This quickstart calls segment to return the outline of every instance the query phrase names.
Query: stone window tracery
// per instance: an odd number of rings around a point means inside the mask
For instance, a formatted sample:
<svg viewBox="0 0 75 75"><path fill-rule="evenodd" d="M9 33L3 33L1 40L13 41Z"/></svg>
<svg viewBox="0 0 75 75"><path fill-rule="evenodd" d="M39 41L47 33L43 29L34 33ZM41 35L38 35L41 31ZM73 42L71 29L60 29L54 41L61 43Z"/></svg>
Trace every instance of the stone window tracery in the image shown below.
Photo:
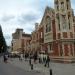
<svg viewBox="0 0 75 75"><path fill-rule="evenodd" d="M51 19L48 15L46 18L46 33L51 31Z"/></svg>

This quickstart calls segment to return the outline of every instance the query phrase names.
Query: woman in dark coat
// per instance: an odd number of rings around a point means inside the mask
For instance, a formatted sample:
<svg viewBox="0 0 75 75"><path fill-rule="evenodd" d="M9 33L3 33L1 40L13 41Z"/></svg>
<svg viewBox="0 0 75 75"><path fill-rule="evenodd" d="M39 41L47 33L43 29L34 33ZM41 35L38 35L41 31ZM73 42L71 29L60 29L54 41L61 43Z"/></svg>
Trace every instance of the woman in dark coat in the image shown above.
<svg viewBox="0 0 75 75"><path fill-rule="evenodd" d="M37 58L38 54L37 56L37 52L35 52L34 55L34 62L36 62Z"/></svg>
<svg viewBox="0 0 75 75"><path fill-rule="evenodd" d="M2 57L4 58L4 62L7 62L7 56L5 55Z"/></svg>
<svg viewBox="0 0 75 75"><path fill-rule="evenodd" d="M47 55L46 64L45 62L45 67L48 66L49 68L49 64L50 60L49 55Z"/></svg>

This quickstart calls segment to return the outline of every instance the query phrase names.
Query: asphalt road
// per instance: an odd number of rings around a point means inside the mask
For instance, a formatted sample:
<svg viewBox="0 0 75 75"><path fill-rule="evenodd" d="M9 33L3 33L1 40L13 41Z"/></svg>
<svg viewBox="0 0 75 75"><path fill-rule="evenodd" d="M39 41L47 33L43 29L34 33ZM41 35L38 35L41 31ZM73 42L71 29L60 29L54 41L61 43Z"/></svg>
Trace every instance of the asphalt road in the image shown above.
<svg viewBox="0 0 75 75"><path fill-rule="evenodd" d="M26 71L20 68L13 65L9 63L4 63L1 59L0 62L0 75L42 75L42 74L32 71Z"/></svg>

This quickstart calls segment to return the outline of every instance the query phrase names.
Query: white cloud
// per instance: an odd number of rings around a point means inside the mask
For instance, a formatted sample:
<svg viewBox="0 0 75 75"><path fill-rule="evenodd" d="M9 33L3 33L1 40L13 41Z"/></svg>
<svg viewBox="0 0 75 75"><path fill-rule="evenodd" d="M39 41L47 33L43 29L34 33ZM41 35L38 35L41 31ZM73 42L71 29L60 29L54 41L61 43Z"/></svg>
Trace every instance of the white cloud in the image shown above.
<svg viewBox="0 0 75 75"><path fill-rule="evenodd" d="M34 30L35 22L39 22L39 24L44 13L45 7L48 6L54 7L54 0L0 0L0 23L2 27L4 35L6 39L8 46L10 44L12 36L12 33L15 32L16 27L17 28L23 28L26 33L32 33L30 32ZM72 1L72 8L75 9L75 1L73 0Z"/></svg>

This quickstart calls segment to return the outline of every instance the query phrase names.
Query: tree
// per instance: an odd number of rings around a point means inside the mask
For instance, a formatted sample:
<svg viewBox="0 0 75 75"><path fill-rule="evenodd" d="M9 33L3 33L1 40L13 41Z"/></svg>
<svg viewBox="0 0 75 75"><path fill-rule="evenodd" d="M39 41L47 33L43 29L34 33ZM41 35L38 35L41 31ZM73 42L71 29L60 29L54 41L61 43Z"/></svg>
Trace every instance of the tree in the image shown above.
<svg viewBox="0 0 75 75"><path fill-rule="evenodd" d="M5 39L3 35L2 29L0 25L0 53L6 52L7 51L7 47Z"/></svg>

